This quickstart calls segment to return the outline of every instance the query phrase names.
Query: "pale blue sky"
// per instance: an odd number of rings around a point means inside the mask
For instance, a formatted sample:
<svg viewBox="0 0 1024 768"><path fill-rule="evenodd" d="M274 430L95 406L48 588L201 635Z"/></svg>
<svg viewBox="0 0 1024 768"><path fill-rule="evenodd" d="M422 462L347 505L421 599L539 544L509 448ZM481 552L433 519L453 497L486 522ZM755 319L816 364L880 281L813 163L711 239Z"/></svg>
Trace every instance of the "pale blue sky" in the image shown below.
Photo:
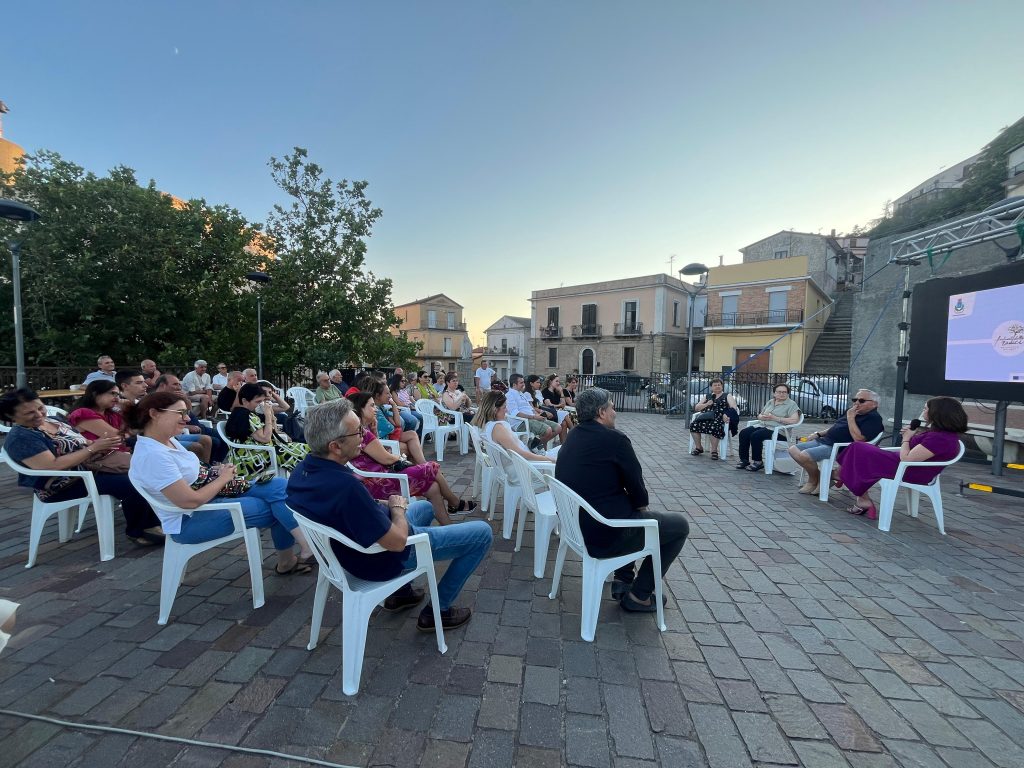
<svg viewBox="0 0 1024 768"><path fill-rule="evenodd" d="M1016 2L606 2L295 2L40 2L3 8L5 35L0 50L0 97L10 105L4 135L28 149L50 148L98 173L123 163L170 193L231 204L260 221L279 198L265 164L300 144L335 178L368 179L370 199L385 211L369 244L369 268L394 279L396 304L441 291L464 305L474 344L501 314L528 315L530 290L658 272L692 261L739 261L738 248L782 229L841 231L878 216L883 204L939 170L972 154L1024 111L1024 67L1019 56L1024 3Z"/></svg>

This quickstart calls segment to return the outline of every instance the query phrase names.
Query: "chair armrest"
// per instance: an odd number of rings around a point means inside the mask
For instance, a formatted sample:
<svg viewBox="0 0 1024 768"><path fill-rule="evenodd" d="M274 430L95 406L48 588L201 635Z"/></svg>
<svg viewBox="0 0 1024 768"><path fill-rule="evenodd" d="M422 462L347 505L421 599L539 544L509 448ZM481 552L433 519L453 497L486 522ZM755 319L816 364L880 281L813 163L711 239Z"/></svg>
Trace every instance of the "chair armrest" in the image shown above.
<svg viewBox="0 0 1024 768"><path fill-rule="evenodd" d="M541 462L529 461L528 463L539 471L542 472L554 472L555 468L555 462Z"/></svg>
<svg viewBox="0 0 1024 768"><path fill-rule="evenodd" d="M207 419L198 419L199 423L203 426L209 429L213 429L213 424L211 420Z"/></svg>
<svg viewBox="0 0 1024 768"><path fill-rule="evenodd" d="M658 521L651 519L614 519L602 518L601 520L604 524L614 528L629 528L633 527L640 528L649 528L658 529Z"/></svg>
<svg viewBox="0 0 1024 768"><path fill-rule="evenodd" d="M353 468L357 476L362 477L398 480L402 493L400 494L406 498L411 498L409 482L408 477L401 473L373 472L361 470Z"/></svg>
<svg viewBox="0 0 1024 768"><path fill-rule="evenodd" d="M222 502L213 501L191 510L183 510L191 514L197 512L227 509L231 515L234 526L234 533L243 534L246 528L244 517L241 504L237 501L226 499Z"/></svg>
<svg viewBox="0 0 1024 768"><path fill-rule="evenodd" d="M379 440L382 446L384 447L395 456L401 456L401 445L400 441L392 440Z"/></svg>

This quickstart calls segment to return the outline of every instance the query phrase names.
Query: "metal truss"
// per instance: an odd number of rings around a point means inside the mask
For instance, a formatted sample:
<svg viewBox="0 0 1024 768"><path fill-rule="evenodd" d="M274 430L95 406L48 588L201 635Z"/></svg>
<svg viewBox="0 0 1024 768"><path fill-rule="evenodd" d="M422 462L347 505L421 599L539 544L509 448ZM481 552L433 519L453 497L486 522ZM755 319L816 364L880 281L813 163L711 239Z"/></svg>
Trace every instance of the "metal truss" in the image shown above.
<svg viewBox="0 0 1024 768"><path fill-rule="evenodd" d="M921 257L931 253L948 252L1008 236L1019 238L1024 230L1024 197L1013 197L1001 204L992 206L983 212L893 241L890 246L889 264L917 265Z"/></svg>

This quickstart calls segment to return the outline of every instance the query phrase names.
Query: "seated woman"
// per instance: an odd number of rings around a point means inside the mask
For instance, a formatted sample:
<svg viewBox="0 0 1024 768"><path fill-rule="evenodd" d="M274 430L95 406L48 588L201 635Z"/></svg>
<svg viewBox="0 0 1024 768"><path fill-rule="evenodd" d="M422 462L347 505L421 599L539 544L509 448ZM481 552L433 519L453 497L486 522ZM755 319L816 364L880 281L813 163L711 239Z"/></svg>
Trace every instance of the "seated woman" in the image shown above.
<svg viewBox="0 0 1024 768"><path fill-rule="evenodd" d="M343 398L342 393L332 382L328 373L324 372L317 373L317 387L314 393L314 397L317 404Z"/></svg>
<svg viewBox="0 0 1024 768"><path fill-rule="evenodd" d="M578 394L578 378L573 375L568 375L565 386L562 389L562 394L565 405L574 407L576 395Z"/></svg>
<svg viewBox="0 0 1024 768"><path fill-rule="evenodd" d="M232 411L224 427L227 437L237 443L250 443L274 446L279 468L290 471L308 454L308 446L304 443L295 442L278 428L273 402L268 399L265 389L260 384L246 383L239 389L238 404ZM234 465L239 476L254 483L266 482L274 477L266 452L231 447L227 460Z"/></svg>
<svg viewBox="0 0 1024 768"><path fill-rule="evenodd" d="M565 406L569 404L566 399L564 390L557 374L551 374L547 378L541 392L542 408L549 409L555 414L559 424L566 422L568 428L575 426L575 421L569 412L565 410Z"/></svg>
<svg viewBox="0 0 1024 768"><path fill-rule="evenodd" d="M710 458L718 461L718 444L725 436L726 425L723 418L728 408L737 409L737 404L732 395L724 393L724 382L720 379L716 378L711 380L710 385L711 392L705 396L704 400L697 404L694 409L697 414L691 423L689 428L695 445L690 455L699 456L704 452L702 445L702 435L708 435L711 442L711 449Z"/></svg>
<svg viewBox="0 0 1024 768"><path fill-rule="evenodd" d="M763 469L763 443L770 438L775 428L781 425L795 424L800 419L800 412L796 402L789 398L790 388L786 383L779 383L774 387L772 400L764 406L756 419L749 422L746 427L739 432L739 450L740 462L735 468L756 472ZM779 440L786 440L785 432L779 431ZM753 463L749 461L752 451Z"/></svg>
<svg viewBox="0 0 1024 768"><path fill-rule="evenodd" d="M0 400L0 418L14 423L4 442L4 448L13 460L31 469L49 471L80 470L83 463L114 450L124 443L121 436L101 437L90 440L67 424L47 416L46 408L35 392L23 388L6 393ZM147 546L163 543L164 537L156 514L136 490L125 473L93 472L99 493L118 498L126 523L126 535L136 544ZM43 477L19 475L18 485L32 488L43 502L55 502L81 498L86 495L86 489L80 478Z"/></svg>
<svg viewBox="0 0 1024 768"><path fill-rule="evenodd" d="M447 525L452 522L451 515L470 512L476 508L475 502L460 500L452 491L437 462L426 462L410 466L400 458L383 447L374 431L377 424L377 408L374 397L369 392L359 392L349 396L356 414L360 416L363 432L361 453L351 461L352 465L361 470L371 472L400 472L408 477L411 495L426 497L434 507L434 515L439 524ZM386 500L393 494L399 494L401 490L397 480L382 478L360 478L375 499Z"/></svg>
<svg viewBox="0 0 1024 768"><path fill-rule="evenodd" d="M968 418L960 402L951 397L936 397L928 401L920 416L921 421L928 423L930 427L913 431L908 426L901 430L902 442L899 452L885 450L867 442L854 442L842 452L837 487L846 486L856 497L855 505L846 511L858 516L867 513L867 518L873 520L878 518L877 509L868 492L881 478L894 478L900 462L950 461L959 452L959 435L967 431ZM906 469L903 477L906 482L923 485L929 483L942 471L943 467L911 467Z"/></svg>
<svg viewBox="0 0 1024 768"><path fill-rule="evenodd" d="M183 396L168 392L157 392L146 396L128 411L128 424L140 433L133 456L128 477L153 497L184 510L191 510L213 501L236 476L235 467L230 464L219 465L219 475L206 484L195 487L200 475L200 461L195 455L185 450L176 439L190 412L189 403ZM311 572L313 559L311 550L286 503L287 481L282 478L273 478L264 483L251 485L245 492L231 499L241 504L246 526L253 528L269 527L277 554L275 572L279 575ZM203 510L190 515L162 510L158 512L165 533L179 543L192 544L213 540L229 534L234 526L229 510ZM296 542L301 546L297 556L293 549Z"/></svg>
<svg viewBox="0 0 1024 768"><path fill-rule="evenodd" d="M421 443L415 432L402 430L402 423L397 402L393 400L390 390L386 384L378 378L374 377L363 384L362 391L368 392L373 398L377 407L377 434L380 439L395 439L401 443L403 452L407 454L412 462L418 465L426 462Z"/></svg>
<svg viewBox="0 0 1024 768"><path fill-rule="evenodd" d="M554 458L547 455L534 453L527 450L522 441L514 435L506 420L507 412L507 398L505 394L494 390L483 393L480 406L472 422L473 425L480 428L484 438L500 446L510 453L515 453L530 461L544 461L555 462Z"/></svg>
<svg viewBox="0 0 1024 768"><path fill-rule="evenodd" d="M470 398L465 392L459 389L459 374L450 371L445 377L445 388L441 395L440 405L449 410L462 413L465 423L471 421L474 415Z"/></svg>
<svg viewBox="0 0 1024 768"><path fill-rule="evenodd" d="M432 383L432 376L426 372L421 370L417 375L417 379L415 385L411 394L415 400L424 399L434 400L435 402L439 400L439 396Z"/></svg>
<svg viewBox="0 0 1024 768"><path fill-rule="evenodd" d="M125 425L120 410L115 407L120 405L120 390L114 382L103 379L98 379L89 384L71 412L67 416L68 423L75 428L88 440L96 440L102 437L117 438L123 439L115 450L130 452L123 440L125 433Z"/></svg>
<svg viewBox="0 0 1024 768"><path fill-rule="evenodd" d="M395 373L389 380L388 387L398 408L402 423L402 430L415 432L421 436L423 420L422 415L413 409L414 401L408 389L408 382L404 375Z"/></svg>

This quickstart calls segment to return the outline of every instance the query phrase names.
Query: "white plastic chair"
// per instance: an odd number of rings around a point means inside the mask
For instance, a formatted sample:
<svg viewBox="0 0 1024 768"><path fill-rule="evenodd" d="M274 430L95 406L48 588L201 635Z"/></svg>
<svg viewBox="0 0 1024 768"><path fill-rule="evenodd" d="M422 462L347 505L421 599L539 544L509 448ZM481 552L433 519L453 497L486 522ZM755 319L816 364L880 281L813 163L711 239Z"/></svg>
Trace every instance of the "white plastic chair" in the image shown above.
<svg viewBox="0 0 1024 768"><path fill-rule="evenodd" d="M270 465L273 469L276 476L287 477L288 473L280 467L277 457L276 450L273 444L247 443L240 443L233 440L228 437L225 430L226 422L218 422L216 425L217 432L226 445L230 448L261 451L269 455Z"/></svg>
<svg viewBox="0 0 1024 768"><path fill-rule="evenodd" d="M554 498L559 525L560 541L555 563L553 581L549 599L554 599L557 595L567 550L572 548L583 560L583 595L581 617L581 639L592 643L595 635L604 582L614 570L644 557L651 556L655 583L654 601L656 605L657 625L662 632L666 631L662 601L661 559L657 519L607 519L602 516L578 494L555 478L549 476L544 477ZM616 528L644 528L644 547L636 552L609 558L593 558L587 551L579 524L579 516L584 512L605 525Z"/></svg>
<svg viewBox="0 0 1024 768"><path fill-rule="evenodd" d="M535 537L534 542L534 576L543 579L551 535L559 526L553 497L549 489L537 493L535 486L546 488L544 477L536 465L517 454L506 452L515 470L521 492L521 501L515 548L516 552L520 551L528 512L534 512Z"/></svg>
<svg viewBox="0 0 1024 768"><path fill-rule="evenodd" d="M488 454L494 462L494 474L495 480L492 487L491 506L497 504L497 491L499 487L504 489L502 528L504 539L511 539L515 516L522 494L522 490L515 470L508 452L498 444L484 438L483 443ZM530 462L541 472L553 472L555 464L551 462Z"/></svg>
<svg viewBox="0 0 1024 768"><path fill-rule="evenodd" d="M792 444L793 440L793 429L804 422L804 415L801 411L798 421L792 424L779 424L773 428L771 436L763 442L762 450L763 454L764 473L769 476L773 473L775 464L776 452L779 446L779 436L780 432L785 432L787 444ZM743 426L745 427L749 426L749 422Z"/></svg>
<svg viewBox="0 0 1024 768"><path fill-rule="evenodd" d="M288 389L286 396L292 398L294 402L296 414L304 414L307 409L316 405L315 395L311 390L298 386Z"/></svg>
<svg viewBox="0 0 1024 768"><path fill-rule="evenodd" d="M723 416L724 428L724 437L719 441L718 448L719 458L724 461L729 457L730 449L730 434L728 417ZM692 433L688 431L689 436L688 453L692 451L695 445ZM710 453L710 436L706 435L702 435L702 445L704 440L709 440L709 446L706 450Z"/></svg>
<svg viewBox="0 0 1024 768"><path fill-rule="evenodd" d="M882 531L890 530L896 498L901 487L907 490L907 506L911 517L918 518L919 504L921 495L926 496L932 504L939 532L944 536L943 507L940 484L941 472L930 483L922 485L907 482L903 480L906 469L912 467L947 467L958 462L965 453L965 444L960 440L960 448L955 458L944 462L917 462L901 461L893 479L882 478L879 482L881 490L881 500L879 506L878 529ZM891 447L882 450L899 452L900 448Z"/></svg>
<svg viewBox="0 0 1024 768"><path fill-rule="evenodd" d="M429 594L434 616L436 638L439 652L443 655L447 651L440 612L436 577L430 544L426 532L408 536L407 543L414 546L417 568L387 581L367 581L349 574L340 564L331 546L332 539L357 552L372 554L386 551L378 544L365 548L331 528L314 522L295 512L296 521L308 540L319 566L319 570L312 614L310 637L306 650L313 650L317 646L329 588L332 584L343 593L342 612L343 692L350 697L358 692L364 655L369 618L375 607L400 588L422 574L427 576Z"/></svg>
<svg viewBox="0 0 1024 768"><path fill-rule="evenodd" d="M230 512L234 526L230 534L213 540L195 544L184 544L174 541L172 534L165 536L158 624L163 626L167 623L175 597L190 559L207 550L241 539L246 549L250 573L254 609L262 607L265 601L262 568L262 551L259 529L246 527L240 502L231 500L215 501L190 510L185 510L158 500L140 486L133 483L136 489L154 510L160 509L170 513L190 515L212 510L226 509Z"/></svg>
<svg viewBox="0 0 1024 768"><path fill-rule="evenodd" d="M437 461L443 461L444 450L446 441L449 434L461 435L462 429L462 415L457 413L455 423L446 425L440 425L435 410L441 407L433 401L424 398L415 402L416 411L423 416L422 437L424 443L428 435L432 435L435 448Z"/></svg>
<svg viewBox="0 0 1024 768"><path fill-rule="evenodd" d="M460 412L449 409L435 403L435 408L442 413L449 415L452 423L459 428L458 437L460 455L465 455L468 453L469 439L469 425L465 418L465 415Z"/></svg>
<svg viewBox="0 0 1024 768"><path fill-rule="evenodd" d="M58 513L58 536L61 543L68 541L72 535L73 510L77 508L80 520L84 520L85 515L91 504L96 520L101 562L115 558L114 527L113 513L117 501L113 496L99 494L92 472L83 470L66 470L52 471L31 469L16 462L7 453L5 449L0 448L0 462L6 463L17 473L34 477L79 477L85 485L87 495L76 499L49 503L41 501L34 492L31 518L28 561L25 567L30 569L35 564L43 530L48 519Z"/></svg>
<svg viewBox="0 0 1024 768"><path fill-rule="evenodd" d="M832 484L832 473L839 451L843 448L852 444L848 442L834 443L829 457L821 461L817 462L819 473L819 492L818 497L820 501L827 502ZM879 434L868 443L875 446L882 439L884 432Z"/></svg>
<svg viewBox="0 0 1024 768"><path fill-rule="evenodd" d="M494 461L488 456L483 441L483 436L479 427L469 424L468 429L475 454L474 473L471 489L471 496L475 498L479 495L481 502L481 511L486 513L490 509L487 520L493 520L493 507L490 502L494 480Z"/></svg>

